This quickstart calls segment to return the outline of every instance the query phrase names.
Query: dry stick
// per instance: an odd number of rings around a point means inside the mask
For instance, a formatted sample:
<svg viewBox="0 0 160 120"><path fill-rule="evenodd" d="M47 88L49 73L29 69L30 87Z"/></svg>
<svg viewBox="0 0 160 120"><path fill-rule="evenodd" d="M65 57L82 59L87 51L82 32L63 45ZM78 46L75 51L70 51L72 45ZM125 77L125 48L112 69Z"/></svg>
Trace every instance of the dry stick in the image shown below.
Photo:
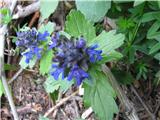
<svg viewBox="0 0 160 120"><path fill-rule="evenodd" d="M23 72L23 68L20 68L14 75L8 82L8 84L10 84Z"/></svg>
<svg viewBox="0 0 160 120"><path fill-rule="evenodd" d="M56 109L62 105L72 97L76 95L78 92L78 90L69 96L65 98L61 99L61 101L54 106L45 113L44 117L46 117L50 114Z"/></svg>
<svg viewBox="0 0 160 120"><path fill-rule="evenodd" d="M139 118L134 107L131 102L131 100L130 102L126 95L122 90L117 82L115 78L108 67L106 65L102 65L102 69L104 73L108 76L109 80L109 81L116 92L117 93L117 97L118 97L121 103L125 108L125 114L127 118L127 119L132 120L139 120Z"/></svg>
<svg viewBox="0 0 160 120"><path fill-rule="evenodd" d="M34 14L34 15L31 20L28 26L31 28L35 22L39 17L40 16L40 12L38 11L37 10Z"/></svg>
<svg viewBox="0 0 160 120"><path fill-rule="evenodd" d="M13 100L13 99L10 92L9 87L7 83L4 69L4 52L5 40L5 36L7 32L7 25L3 25L0 29L0 76L2 80L3 88L4 86L5 93L8 99L10 107L11 107L12 112L14 119L14 120L18 120L19 119L18 116ZM10 8L11 13L11 15L16 5L17 1L18 0L13 0Z"/></svg>
<svg viewBox="0 0 160 120"><path fill-rule="evenodd" d="M22 7L17 10L19 11L15 14L14 14L12 19L16 19L20 18L25 17L39 10L40 6L40 1L36 2L35 2L27 6L22 8Z"/></svg>
<svg viewBox="0 0 160 120"><path fill-rule="evenodd" d="M137 97L141 103L148 113L152 119L152 120L156 120L156 116L155 118L154 114L152 114L146 105L141 98L137 92L134 88L135 87L131 86L131 89Z"/></svg>

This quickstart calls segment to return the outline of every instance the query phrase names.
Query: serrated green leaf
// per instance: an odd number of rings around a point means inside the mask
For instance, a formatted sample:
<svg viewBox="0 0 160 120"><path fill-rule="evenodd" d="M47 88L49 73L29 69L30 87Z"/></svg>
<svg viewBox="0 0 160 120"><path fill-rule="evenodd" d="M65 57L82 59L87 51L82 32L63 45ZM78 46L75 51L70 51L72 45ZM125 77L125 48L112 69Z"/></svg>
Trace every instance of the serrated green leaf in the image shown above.
<svg viewBox="0 0 160 120"><path fill-rule="evenodd" d="M0 81L0 98L4 92L3 84L2 83L1 78Z"/></svg>
<svg viewBox="0 0 160 120"><path fill-rule="evenodd" d="M60 0L51 0L53 1L49 0L51 1L47 0L40 0L41 4L40 2L40 11L42 15L42 20L43 20L49 17L49 15L55 11L58 5L59 1Z"/></svg>
<svg viewBox="0 0 160 120"><path fill-rule="evenodd" d="M50 50L46 52L43 56L40 61L40 69L39 69L41 74L44 75L49 72L50 67L51 69L53 55L53 51L51 50Z"/></svg>
<svg viewBox="0 0 160 120"><path fill-rule="evenodd" d="M98 44L99 47L97 48L103 51L102 55L103 54L108 54L112 52L123 44L125 37L123 34L116 34L116 31L114 30L107 32L104 31L90 42L89 41L89 45Z"/></svg>
<svg viewBox="0 0 160 120"><path fill-rule="evenodd" d="M110 84L109 84L107 79L109 79L100 71L96 71L95 73L95 69L90 71L90 76L91 74L92 78L96 80L95 84L94 84L91 86L87 84L84 84L84 98L83 98L85 105L90 106L94 109L93 110L97 116L98 116L100 120L113 120L113 115L118 112L118 108L116 104L114 99L115 95L115 93L113 89Z"/></svg>
<svg viewBox="0 0 160 120"><path fill-rule="evenodd" d="M22 68L24 69L28 67L31 68L33 68L36 63L37 60L35 56L32 60L31 59L28 65L25 61L26 59L25 55L24 57L23 55L22 57L19 64L21 67Z"/></svg>
<svg viewBox="0 0 160 120"><path fill-rule="evenodd" d="M38 30L38 31L43 33L44 31L48 31L50 34L54 31L55 23L51 22L46 23L48 24L42 24Z"/></svg>
<svg viewBox="0 0 160 120"><path fill-rule="evenodd" d="M152 46L149 52L149 54L151 54L157 52L159 49L160 51L160 42L156 43L153 47Z"/></svg>
<svg viewBox="0 0 160 120"><path fill-rule="evenodd" d="M84 15L79 11L73 10L72 10L71 11L67 17L67 19L65 25L65 31L71 35L71 36L78 37L82 35L83 35L87 42L91 40L96 37L95 29L91 23L85 19Z"/></svg>
<svg viewBox="0 0 160 120"><path fill-rule="evenodd" d="M52 93L56 90L60 89L60 91L65 92L69 89L74 82L72 81L74 80L70 81L65 80L67 79L62 80L60 75L59 80L53 80L55 79L51 76L49 76L45 82L44 85L45 88L47 93Z"/></svg>
<svg viewBox="0 0 160 120"><path fill-rule="evenodd" d="M111 1L105 1L107 0L101 1L97 0L89 1L91 0L84 1L76 0L76 5L77 9L81 11L89 21L93 22L97 22L102 20L105 15L110 8L111 6Z"/></svg>

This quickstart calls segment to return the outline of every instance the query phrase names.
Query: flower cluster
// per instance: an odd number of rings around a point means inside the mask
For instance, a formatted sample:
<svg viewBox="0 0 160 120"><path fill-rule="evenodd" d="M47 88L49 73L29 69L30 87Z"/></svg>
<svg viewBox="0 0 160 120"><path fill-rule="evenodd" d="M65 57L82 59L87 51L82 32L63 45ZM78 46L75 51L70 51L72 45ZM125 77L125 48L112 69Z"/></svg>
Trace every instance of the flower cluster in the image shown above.
<svg viewBox="0 0 160 120"><path fill-rule="evenodd" d="M46 31L43 33L38 32L35 28L31 28L33 29L30 29L26 31L21 31L17 32L17 38L16 45L19 47L22 54L22 56L23 54L26 58L25 62L28 63L29 63L30 60L35 56L38 58L36 59L40 59L41 57L41 52L43 49L39 47L42 41L48 40L47 39L47 38L49 35L50 34ZM28 51L25 51L26 50Z"/></svg>
<svg viewBox="0 0 160 120"><path fill-rule="evenodd" d="M101 53L103 52L100 50L96 50L98 47L98 45L90 46L88 47L84 38L82 37L81 37L77 40L73 39L75 38L68 39L64 36L58 34L60 33L56 33L54 37L52 37L52 41L50 45L49 44L49 49L53 49L52 48L56 51L55 54L53 61L51 73L55 80L58 80L59 76L62 75L62 79L67 78L69 81L73 79L73 77L76 81L77 85L80 85L84 79L88 78L89 76L88 72L87 74L88 67L90 63L94 63L101 60L102 58Z"/></svg>

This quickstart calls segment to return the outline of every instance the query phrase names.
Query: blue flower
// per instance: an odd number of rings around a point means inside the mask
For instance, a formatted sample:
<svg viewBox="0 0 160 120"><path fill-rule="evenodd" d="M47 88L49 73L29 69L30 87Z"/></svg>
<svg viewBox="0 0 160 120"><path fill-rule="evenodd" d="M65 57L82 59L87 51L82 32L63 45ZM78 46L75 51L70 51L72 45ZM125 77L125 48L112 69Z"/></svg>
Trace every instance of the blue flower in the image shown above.
<svg viewBox="0 0 160 120"><path fill-rule="evenodd" d="M24 55L26 57L25 61L28 65L31 59L32 59L34 55L33 56L33 51L27 51L29 52L25 52L25 53L21 55Z"/></svg>
<svg viewBox="0 0 160 120"><path fill-rule="evenodd" d="M58 41L60 37L59 33L58 32L56 33L55 34L51 39L49 46L48 50L49 48L49 50L57 46L58 42Z"/></svg>
<svg viewBox="0 0 160 120"><path fill-rule="evenodd" d="M80 39L76 41L76 46L77 48L81 48L85 47L86 43L86 42L83 38L82 36Z"/></svg>
<svg viewBox="0 0 160 120"><path fill-rule="evenodd" d="M82 83L83 80L89 77L88 73L86 72L77 65L74 65L72 69L70 71L67 78L68 78L69 81L73 79L74 77L76 81L76 83L78 86Z"/></svg>
<svg viewBox="0 0 160 120"><path fill-rule="evenodd" d="M89 47L86 49L86 53L90 56L89 57L91 63L95 63L96 61L100 61L102 59L101 52L102 54L102 50L97 50L95 49L99 47L98 46L96 43L96 45Z"/></svg>
<svg viewBox="0 0 160 120"><path fill-rule="evenodd" d="M62 75L62 79L64 79L64 68L61 68L57 66L59 65L52 64L52 68L56 69L55 70L51 72L51 75L55 78L53 79L58 80L61 73Z"/></svg>
<svg viewBox="0 0 160 120"><path fill-rule="evenodd" d="M50 34L49 35L48 31L43 32L45 33L41 33L39 32L37 37L39 37L37 39L41 41L43 41L47 40L47 38Z"/></svg>
<svg viewBox="0 0 160 120"><path fill-rule="evenodd" d="M32 60L35 55L37 58L38 59L42 58L41 57L41 52L43 49L42 48L34 47L32 48L30 48L29 51L26 52L21 55L23 55L27 58L26 59L25 61L28 65L31 59Z"/></svg>
<svg viewBox="0 0 160 120"><path fill-rule="evenodd" d="M84 38L82 36L80 39L76 40L74 38L69 39L64 36L60 36L56 37L56 35L55 35L52 40L53 43L50 45L50 49L52 49L52 47L55 51L55 55L52 61L57 63L56 67L54 64L52 67L51 72L52 70L51 74L54 78L56 80L58 79L60 74L62 74L63 78L67 78L68 81L75 79L78 86L83 82L83 80L89 77L89 74L87 73L90 63L94 63L102 59L101 52L102 54L102 50L96 50L98 47L98 45L96 45L88 47ZM54 71L53 70L54 68Z"/></svg>

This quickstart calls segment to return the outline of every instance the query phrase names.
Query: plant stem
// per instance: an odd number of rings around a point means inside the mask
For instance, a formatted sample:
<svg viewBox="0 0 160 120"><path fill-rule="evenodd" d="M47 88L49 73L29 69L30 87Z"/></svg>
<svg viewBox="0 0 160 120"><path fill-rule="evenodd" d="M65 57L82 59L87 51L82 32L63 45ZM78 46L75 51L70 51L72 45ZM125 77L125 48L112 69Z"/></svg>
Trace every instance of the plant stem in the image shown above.
<svg viewBox="0 0 160 120"><path fill-rule="evenodd" d="M19 120L17 112L12 98L8 85L6 79L4 68L4 54L5 40L5 36L7 32L7 26L5 23L0 29L0 78L2 79L2 83L5 91L5 93L8 99L12 112L14 119L15 120ZM11 15L13 11L17 2L17 0L13 0L10 8L11 13Z"/></svg>

